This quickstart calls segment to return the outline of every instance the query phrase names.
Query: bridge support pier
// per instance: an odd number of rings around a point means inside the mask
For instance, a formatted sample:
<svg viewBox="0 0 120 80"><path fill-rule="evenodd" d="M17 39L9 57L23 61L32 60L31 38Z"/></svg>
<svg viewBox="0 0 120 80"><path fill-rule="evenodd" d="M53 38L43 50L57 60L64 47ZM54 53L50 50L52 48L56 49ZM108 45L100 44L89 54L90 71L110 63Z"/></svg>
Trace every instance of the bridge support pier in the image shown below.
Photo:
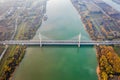
<svg viewBox="0 0 120 80"><path fill-rule="evenodd" d="M78 47L80 47L80 43L81 37L81 32L78 37L78 41L79 39L78 43Z"/></svg>
<svg viewBox="0 0 120 80"><path fill-rule="evenodd" d="M40 47L42 47L42 45L41 40L42 42L41 34L39 32L39 37L40 43Z"/></svg>

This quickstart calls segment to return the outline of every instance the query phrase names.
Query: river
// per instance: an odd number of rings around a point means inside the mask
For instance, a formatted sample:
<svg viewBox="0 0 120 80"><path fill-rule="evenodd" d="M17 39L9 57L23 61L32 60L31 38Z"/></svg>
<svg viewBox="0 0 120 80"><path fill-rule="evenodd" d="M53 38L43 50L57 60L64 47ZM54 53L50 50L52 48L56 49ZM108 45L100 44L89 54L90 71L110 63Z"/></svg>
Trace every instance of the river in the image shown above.
<svg viewBox="0 0 120 80"><path fill-rule="evenodd" d="M81 46L80 48L76 47L41 47L43 48L37 47L31 47L27 48L26 54L24 58L19 66L15 72L14 79L15 80L97 80L96 68L97 66L96 52L94 48L93 47ZM49 38L47 39L52 39L65 40L74 38L78 39L74 36L78 36L80 32L82 35L82 39L80 40L90 40L90 38L88 34L85 30L80 19L80 17L78 13L71 3L70 0L49 0L47 3L47 10L46 15L48 16L48 20L43 22L42 26L40 27L35 36L34 39L38 39L38 35L40 32L42 36L45 36Z"/></svg>

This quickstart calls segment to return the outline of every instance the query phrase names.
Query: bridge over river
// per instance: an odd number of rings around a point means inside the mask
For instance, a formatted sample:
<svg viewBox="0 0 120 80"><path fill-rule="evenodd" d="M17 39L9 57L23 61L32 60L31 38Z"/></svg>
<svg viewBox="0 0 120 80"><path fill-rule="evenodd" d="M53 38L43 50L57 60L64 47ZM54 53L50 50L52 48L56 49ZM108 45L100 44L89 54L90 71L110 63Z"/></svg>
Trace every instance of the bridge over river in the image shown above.
<svg viewBox="0 0 120 80"><path fill-rule="evenodd" d="M85 41L87 40L82 41L80 40L81 38L81 34L79 34L78 39L79 40L42 40L40 33L39 35L39 40L10 40L0 41L0 44L3 45L19 45L34 46L41 46L39 47L46 46L76 46L80 47L80 45L85 46L95 46L98 45L96 46L103 45L120 45L120 41Z"/></svg>
<svg viewBox="0 0 120 80"><path fill-rule="evenodd" d="M12 40L8 41L1 41L0 44L3 45L19 45L34 46L39 46L40 44L41 48L43 46L76 46L80 47L80 45L84 46L88 46L101 45L116 45L120 44L120 41L85 41L71 40L41 40L43 41L37 40Z"/></svg>

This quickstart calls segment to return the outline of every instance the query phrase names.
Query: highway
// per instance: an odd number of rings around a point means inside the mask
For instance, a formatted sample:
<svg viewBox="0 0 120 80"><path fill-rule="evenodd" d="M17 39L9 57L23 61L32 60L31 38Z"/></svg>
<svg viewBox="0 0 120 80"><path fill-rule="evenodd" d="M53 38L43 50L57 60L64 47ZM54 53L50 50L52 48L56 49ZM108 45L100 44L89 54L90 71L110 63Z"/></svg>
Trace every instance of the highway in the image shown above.
<svg viewBox="0 0 120 80"><path fill-rule="evenodd" d="M8 48L7 44L5 47L5 48L0 56L0 62L3 57Z"/></svg>
<svg viewBox="0 0 120 80"><path fill-rule="evenodd" d="M15 29L13 34L11 38L11 40L13 40L17 31L17 18L15 24ZM0 56L0 62L1 60L5 54L8 48L7 44L5 47L5 48Z"/></svg>
<svg viewBox="0 0 120 80"><path fill-rule="evenodd" d="M41 40L43 41L37 40L12 40L8 41L1 41L0 44L3 45L21 45L32 46L36 46L40 45L45 46L71 46L82 45L87 46L102 45L120 45L120 41L85 41L71 40Z"/></svg>
<svg viewBox="0 0 120 80"><path fill-rule="evenodd" d="M15 24L15 29L13 34L11 38L11 40L13 40L17 31L17 18ZM8 48L7 44L5 47L5 48L0 56L0 62L1 60L5 54Z"/></svg>

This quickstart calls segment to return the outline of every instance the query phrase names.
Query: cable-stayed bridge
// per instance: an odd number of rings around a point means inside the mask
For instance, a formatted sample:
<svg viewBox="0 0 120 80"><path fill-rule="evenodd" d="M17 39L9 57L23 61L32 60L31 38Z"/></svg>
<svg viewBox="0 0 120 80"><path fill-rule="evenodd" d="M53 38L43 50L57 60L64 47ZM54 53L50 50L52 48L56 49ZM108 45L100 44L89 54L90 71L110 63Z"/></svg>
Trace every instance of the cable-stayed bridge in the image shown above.
<svg viewBox="0 0 120 80"><path fill-rule="evenodd" d="M1 41L0 44L5 45L19 45L34 46L39 46L37 45L44 46L76 46L77 45L78 46L83 45L87 46L102 45L115 45L120 44L120 41L84 41L70 40L41 40L43 41L35 40L11 40L9 41Z"/></svg>
<svg viewBox="0 0 120 80"><path fill-rule="evenodd" d="M39 47L46 46L76 46L80 47L81 45L84 46L91 46L98 45L96 46L101 45L120 45L120 41L84 41L86 40L82 41L81 38L81 33L78 37L78 40L42 40L40 33L39 35L39 40L12 40L0 41L0 44L3 45L19 45L34 46L41 46Z"/></svg>
<svg viewBox="0 0 120 80"><path fill-rule="evenodd" d="M0 55L0 60L1 60L6 51L8 47L8 45L19 45L34 46L41 46L39 47L46 46L79 46L77 47L84 46L94 46L98 45L96 46L103 45L120 45L120 41L91 41L93 40L89 41L91 40L88 41L84 40L83 42L81 39L81 35L80 33L78 37L77 35L77 41L76 39L68 40L56 40L46 39L44 39L48 37L43 36L45 37L41 36L39 33L39 40L10 40L0 41L0 45L6 45L6 47L1 56ZM43 37L43 39L41 38Z"/></svg>

